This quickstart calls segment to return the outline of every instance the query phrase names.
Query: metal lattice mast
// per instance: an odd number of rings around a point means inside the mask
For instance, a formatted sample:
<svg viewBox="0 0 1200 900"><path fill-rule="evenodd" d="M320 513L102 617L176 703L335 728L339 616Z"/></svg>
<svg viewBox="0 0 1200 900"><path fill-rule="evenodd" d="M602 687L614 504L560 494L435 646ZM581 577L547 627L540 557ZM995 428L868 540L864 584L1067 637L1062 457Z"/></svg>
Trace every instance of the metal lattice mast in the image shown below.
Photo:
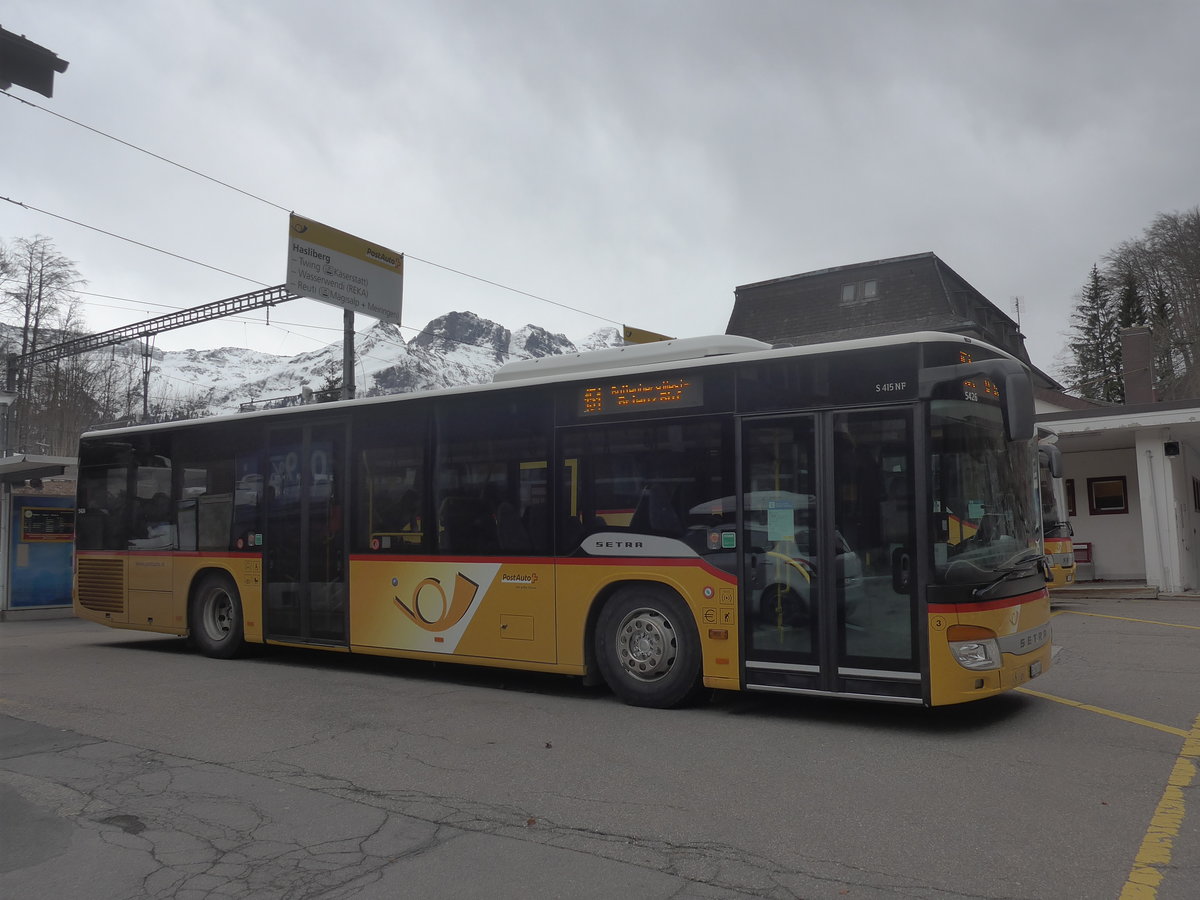
<svg viewBox="0 0 1200 900"><path fill-rule="evenodd" d="M150 319L126 326L41 348L17 360L18 365L32 366L126 342L138 338L146 339L163 332L228 316L251 311L296 299L300 296L287 290L286 285L279 285Z"/></svg>

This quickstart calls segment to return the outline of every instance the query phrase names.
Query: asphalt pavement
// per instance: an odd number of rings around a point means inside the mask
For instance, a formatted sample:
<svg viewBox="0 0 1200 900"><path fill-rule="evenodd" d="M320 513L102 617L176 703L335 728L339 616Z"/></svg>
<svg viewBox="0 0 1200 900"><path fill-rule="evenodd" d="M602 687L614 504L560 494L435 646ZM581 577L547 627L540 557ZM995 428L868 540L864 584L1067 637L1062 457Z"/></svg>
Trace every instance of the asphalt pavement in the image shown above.
<svg viewBox="0 0 1200 900"><path fill-rule="evenodd" d="M205 659L174 639L69 620L0 622L0 898L76 898L534 898L1047 898L1133 897L1192 900L1200 866L1200 603L1130 597L1091 598L1075 592L1055 599L1055 664L1048 674L996 700L939 710L721 692L691 711L638 710L562 677L290 650L229 662Z"/></svg>

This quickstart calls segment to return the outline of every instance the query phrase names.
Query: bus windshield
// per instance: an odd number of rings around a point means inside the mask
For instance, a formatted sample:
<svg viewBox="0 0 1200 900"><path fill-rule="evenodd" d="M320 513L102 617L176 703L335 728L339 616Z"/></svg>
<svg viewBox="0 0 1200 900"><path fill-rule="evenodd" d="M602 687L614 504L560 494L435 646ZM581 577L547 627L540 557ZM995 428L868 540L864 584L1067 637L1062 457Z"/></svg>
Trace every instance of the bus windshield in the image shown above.
<svg viewBox="0 0 1200 900"><path fill-rule="evenodd" d="M997 577L1035 569L1041 554L1041 518L1036 489L1036 460L1032 442L1006 442L1001 410L997 407L967 400L934 400L931 405L931 478L934 532L933 539L935 581L950 586L994 581Z"/></svg>
<svg viewBox="0 0 1200 900"><path fill-rule="evenodd" d="M1065 508L1059 496L1058 482L1051 470L1047 454L1039 451L1039 467L1043 536L1047 539L1058 539L1071 537L1072 533Z"/></svg>

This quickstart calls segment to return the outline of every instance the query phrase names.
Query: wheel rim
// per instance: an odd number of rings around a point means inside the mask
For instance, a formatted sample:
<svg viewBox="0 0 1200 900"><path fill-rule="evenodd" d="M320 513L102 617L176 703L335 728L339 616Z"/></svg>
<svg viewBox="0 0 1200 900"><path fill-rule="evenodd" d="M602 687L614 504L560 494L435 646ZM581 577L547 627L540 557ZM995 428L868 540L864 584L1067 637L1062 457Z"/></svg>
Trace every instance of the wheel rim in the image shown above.
<svg viewBox="0 0 1200 900"><path fill-rule="evenodd" d="M641 681L656 681L666 675L671 669L677 657L678 647L677 635L670 621L659 610L644 608L629 613L622 621L616 633L616 646L617 658L623 670L629 675Z"/></svg>
<svg viewBox="0 0 1200 900"><path fill-rule="evenodd" d="M202 624L208 637L214 641L221 641L227 638L233 629L234 615L234 608L232 598L225 590L215 590L209 596L202 610Z"/></svg>

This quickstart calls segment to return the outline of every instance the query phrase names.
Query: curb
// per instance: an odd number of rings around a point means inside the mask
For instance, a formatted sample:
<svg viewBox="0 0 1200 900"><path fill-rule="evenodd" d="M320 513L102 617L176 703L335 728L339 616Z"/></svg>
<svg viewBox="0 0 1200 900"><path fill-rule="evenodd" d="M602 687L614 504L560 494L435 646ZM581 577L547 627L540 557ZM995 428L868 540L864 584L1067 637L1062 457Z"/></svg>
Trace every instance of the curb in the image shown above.
<svg viewBox="0 0 1200 900"><path fill-rule="evenodd" d="M1084 599L1186 600L1200 601L1200 591L1171 592L1160 592L1155 586L1107 585L1100 583L1085 583L1050 590L1051 600Z"/></svg>

